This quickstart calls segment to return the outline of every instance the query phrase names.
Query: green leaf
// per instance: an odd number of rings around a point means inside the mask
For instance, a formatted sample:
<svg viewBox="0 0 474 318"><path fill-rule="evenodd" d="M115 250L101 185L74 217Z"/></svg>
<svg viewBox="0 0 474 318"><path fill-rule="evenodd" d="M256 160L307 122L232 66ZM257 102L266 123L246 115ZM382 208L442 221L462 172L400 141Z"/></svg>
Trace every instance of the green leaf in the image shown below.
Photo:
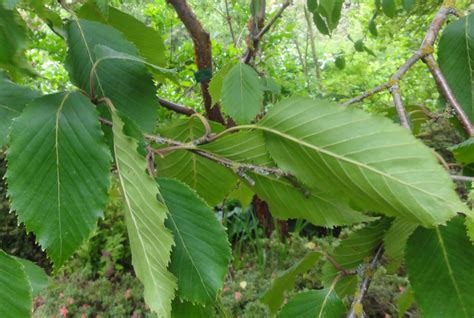
<svg viewBox="0 0 474 318"><path fill-rule="evenodd" d="M255 182L255 186L251 187L258 195L268 203L272 215L280 219L286 220L290 218L304 219L317 226L332 227L339 225L349 225L371 220L372 219L350 208L347 202L344 202L339 196L322 191L311 189L299 189L289 181L283 178L253 174L249 174Z"/></svg>
<svg viewBox="0 0 474 318"><path fill-rule="evenodd" d="M263 91L267 91L276 95L280 94L281 90L281 85L279 85L273 78L266 76L268 77L261 77L260 79Z"/></svg>
<svg viewBox="0 0 474 318"><path fill-rule="evenodd" d="M385 255L388 259L388 263L385 267L389 272L394 273L400 266L404 260L405 256L405 249L408 238L413 234L417 227L417 225L407 221L402 218L396 218L390 227L385 234L384 239L384 249Z"/></svg>
<svg viewBox="0 0 474 318"><path fill-rule="evenodd" d="M336 57L335 62L336 67L341 70L345 69L346 63L344 55L339 55L341 56Z"/></svg>
<svg viewBox="0 0 474 318"><path fill-rule="evenodd" d="M162 195L169 211L169 216L166 221L166 226L173 231L176 244L172 251L170 270L177 278L178 286L178 296L183 300L200 304L212 304L216 299L218 291L223 288L224 280L231 257L231 252L225 230L218 220L212 209L208 206L206 202L197 196L193 190L186 185L176 180L170 179L158 179Z"/></svg>
<svg viewBox="0 0 474 318"><path fill-rule="evenodd" d="M32 301L31 288L23 266L15 258L8 255L0 249L0 317L5 318L16 318L31 317L32 307Z"/></svg>
<svg viewBox="0 0 474 318"><path fill-rule="evenodd" d="M105 96L111 99L117 109L133 120L145 131L152 131L156 124L158 113L158 102L155 95L156 91L152 78L143 64L135 61L117 60L102 61L96 68L94 79L94 90L97 97ZM74 20L66 27L69 49L66 64L71 80L74 84L90 93L90 74L92 67L96 60L93 49L97 45L104 45L113 50L134 56L138 55L136 48L124 38L122 34L113 28L100 23L83 20Z"/></svg>
<svg viewBox="0 0 474 318"><path fill-rule="evenodd" d="M175 71L170 69L166 69L150 63L143 59L142 58L125 53L116 51L106 46L100 45L96 45L94 48L94 52L96 59L92 69L96 69L99 65L101 63L108 60L114 60L131 61L141 63L146 65L161 73L166 74L175 74Z"/></svg>
<svg viewBox="0 0 474 318"><path fill-rule="evenodd" d="M264 294L261 299L261 302L267 305L270 311L270 315L273 316L278 312L284 301L284 297L286 292L294 288L297 276L305 273L315 266L322 254L318 252L311 252L307 254L298 262L286 271L273 280L271 287Z"/></svg>
<svg viewBox="0 0 474 318"><path fill-rule="evenodd" d="M461 163L465 164L469 164L474 163L474 137L473 137L461 143L450 148L449 149L453 153L456 160Z"/></svg>
<svg viewBox="0 0 474 318"><path fill-rule="evenodd" d="M165 204L156 199L161 198L158 184L146 173L147 165L146 159L137 152L138 141L124 134L124 124L116 110L112 108L112 113L114 144L115 160L124 202L126 208L125 217L132 255L132 262L136 275L144 285L144 298L148 306L161 317L170 317L172 301L175 295L176 279L167 269L170 259L171 248L174 243L172 234L164 225L165 220L168 210Z"/></svg>
<svg viewBox="0 0 474 318"><path fill-rule="evenodd" d="M410 285L397 297L397 301L398 317L400 318L404 318L406 313L414 303L415 299L414 298L414 294L412 289Z"/></svg>
<svg viewBox="0 0 474 318"><path fill-rule="evenodd" d="M3 7L5 6L0 5L0 52L0 69L7 69L13 76L17 76L19 72L29 71L29 67L26 62L24 55L24 52L27 46L26 28L19 14L14 10L8 10Z"/></svg>
<svg viewBox="0 0 474 318"><path fill-rule="evenodd" d="M365 262L367 258L373 256L376 250L382 242L383 235L391 223L386 219L372 223L364 227L349 234L347 238L341 241L339 245L330 254L335 261L343 268L349 271L357 269L359 265ZM336 284L335 289L340 298L354 293L357 286L357 275L352 275L341 278ZM330 262L326 262L323 266L322 271L322 280L325 285L330 285L339 274L339 270Z"/></svg>
<svg viewBox="0 0 474 318"><path fill-rule="evenodd" d="M317 12L313 12L313 21L320 32L322 34L326 35L330 35L331 33L325 21L321 15Z"/></svg>
<svg viewBox="0 0 474 318"><path fill-rule="evenodd" d="M236 188L229 193L228 196L228 200L232 200L233 199L239 201L242 208L244 208L250 205L252 201L254 194L254 192L250 189L251 188L242 181L237 183Z"/></svg>
<svg viewBox="0 0 474 318"><path fill-rule="evenodd" d="M404 129L381 117L370 115L360 110L343 108L322 100L313 100L305 98L292 98L275 105L259 124L247 126L265 131L267 148L271 156L282 170L292 174L308 186L346 195L360 208L384 213L389 216L399 216L418 224L429 226L443 223L459 212L470 213L466 206L461 202L454 190L454 185L449 176L438 163L431 150L413 137Z"/></svg>
<svg viewBox="0 0 474 318"><path fill-rule="evenodd" d="M351 209L340 197L323 191L303 188L299 185L286 179L273 177L262 171L262 174L247 173L256 183L250 188L269 204L271 213L276 217L281 219L296 218L306 219L314 224L329 227L337 225L345 225L372 220L362 214ZM222 137L211 143L198 147L215 155L240 163L256 165L266 167L275 167L275 164L268 155L262 131L255 130L253 131L242 131ZM293 208L298 205L298 209Z"/></svg>
<svg viewBox="0 0 474 318"><path fill-rule="evenodd" d="M368 29L371 34L376 37L378 36L377 23L376 25L375 18L372 18L369 22Z"/></svg>
<svg viewBox="0 0 474 318"><path fill-rule="evenodd" d="M221 97L222 87L224 78L235 63L231 62L226 64L219 70L219 71L214 74L209 84L209 93L211 97L213 106L214 105L216 104L220 101Z"/></svg>
<svg viewBox="0 0 474 318"><path fill-rule="evenodd" d="M90 235L96 225L97 218L102 216L102 210L106 204L109 181L110 154L104 142L96 110L93 104L79 92L71 92L47 95L33 101L14 122L11 130L9 150L7 154L8 166L7 170L8 194L11 199L11 206L18 216L20 222L25 223L27 230L33 232L42 247L46 250L56 267L60 267Z"/></svg>
<svg viewBox="0 0 474 318"><path fill-rule="evenodd" d="M275 166L274 162L269 156L268 152L265 145L265 140L261 131L240 131L236 133L229 134L219 138L211 143L205 144L198 147L200 149L239 163L247 163L262 166Z"/></svg>
<svg viewBox="0 0 474 318"><path fill-rule="evenodd" d="M335 318L340 317L345 313L346 309L344 304L337 296L332 288L326 289L327 288L319 290L312 290L300 293L290 299L277 316L277 318L309 318L313 317L330 318Z"/></svg>
<svg viewBox="0 0 474 318"><path fill-rule="evenodd" d="M463 108L469 117L471 121L474 121L474 15L472 12L470 15L461 18L449 24L444 30L440 39L438 49L438 59L439 65L446 79L456 98Z"/></svg>
<svg viewBox="0 0 474 318"><path fill-rule="evenodd" d="M256 71L251 67L242 63L238 63L229 70L229 72L225 75L222 86L222 100L224 109L228 115L232 117L237 123L248 123L255 119L256 115L261 111L262 107L263 91Z"/></svg>
<svg viewBox="0 0 474 318"><path fill-rule="evenodd" d="M4 0L1 2L3 2L2 4L5 9L9 10L13 10L16 6L18 4L19 0Z"/></svg>
<svg viewBox="0 0 474 318"><path fill-rule="evenodd" d="M108 18L109 12L108 0L96 0L97 7L99 8L104 18Z"/></svg>
<svg viewBox="0 0 474 318"><path fill-rule="evenodd" d="M2 148L6 143L9 130L13 119L20 115L26 105L34 99L40 96L41 94L26 87L18 85L5 78L0 78L0 148Z"/></svg>
<svg viewBox="0 0 474 318"><path fill-rule="evenodd" d="M408 12L412 10L416 4L416 0L403 0L402 3L404 10Z"/></svg>
<svg viewBox="0 0 474 318"><path fill-rule="evenodd" d="M364 43L362 39L357 40L354 44L354 47L356 51L361 52L365 51L364 50L364 46L365 47Z"/></svg>
<svg viewBox="0 0 474 318"><path fill-rule="evenodd" d="M47 275L43 269L34 263L26 259L16 258L16 259L23 267L26 274L32 290L32 296L35 297L39 295L48 285L49 279Z"/></svg>
<svg viewBox="0 0 474 318"><path fill-rule="evenodd" d="M395 0L383 0L382 3L382 10L384 14L390 18L394 18L396 16L396 12L397 8L396 5Z"/></svg>
<svg viewBox="0 0 474 318"><path fill-rule="evenodd" d="M406 253L406 265L410 282L415 294L416 303L425 317L462 317L469 318L474 316L474 273L473 269L474 263L474 246L466 235L462 217L457 217L444 226L433 229L418 228L408 241Z"/></svg>
<svg viewBox="0 0 474 318"><path fill-rule="evenodd" d="M317 0L307 0L307 7L310 12L312 12L316 11L318 7L318 3Z"/></svg>
<svg viewBox="0 0 474 318"><path fill-rule="evenodd" d="M337 26L339 22L341 14L342 7L344 0L320 0L319 5L317 11L325 18L329 31L332 32Z"/></svg>
<svg viewBox="0 0 474 318"><path fill-rule="evenodd" d="M190 302L182 301L177 298L173 302L173 309L171 317L176 318L210 318L215 317L215 314L213 306L208 306L206 307L191 303Z"/></svg>
<svg viewBox="0 0 474 318"><path fill-rule="evenodd" d="M52 30L63 38L67 35L65 34L63 22L61 17L58 13L51 9L44 3L46 1L31 1L29 4L31 8Z"/></svg>
<svg viewBox="0 0 474 318"><path fill-rule="evenodd" d="M184 182L197 192L209 205L213 206L221 202L230 191L236 182L237 178L233 173L223 166L209 160L186 150L180 150L165 154L163 158L156 156L157 170L159 177L174 178ZM204 128L200 121L195 117L183 120L176 120L158 130L161 136L184 142L188 142L204 135ZM212 125L213 131L217 132L223 129L220 125L213 123Z"/></svg>
<svg viewBox="0 0 474 318"><path fill-rule="evenodd" d="M94 4L94 1L90 1L82 6L78 13L78 16L83 19L94 21L109 25L123 34L127 40L134 44L141 56L147 60L151 64L163 67L167 64L166 49L161 34L156 30L146 25L142 22L133 17L133 16L112 7L109 7L108 12L108 16L104 17L97 5ZM99 2L106 2L106 0L99 0Z"/></svg>

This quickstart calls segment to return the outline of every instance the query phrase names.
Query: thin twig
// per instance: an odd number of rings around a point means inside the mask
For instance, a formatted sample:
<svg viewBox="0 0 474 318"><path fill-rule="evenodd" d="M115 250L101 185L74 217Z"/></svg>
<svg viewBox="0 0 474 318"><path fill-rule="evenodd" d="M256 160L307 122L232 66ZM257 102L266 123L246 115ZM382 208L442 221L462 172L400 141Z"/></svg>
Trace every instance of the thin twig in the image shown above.
<svg viewBox="0 0 474 318"><path fill-rule="evenodd" d="M235 35L232 24L232 17L230 16L228 0L225 0L225 4L226 16L225 18L228 24L232 39L235 48L237 46Z"/></svg>
<svg viewBox="0 0 474 318"><path fill-rule="evenodd" d="M432 53L434 43L441 29L449 14L453 14L455 10L449 6L443 4L433 19L426 33L421 45L421 48L413 53L411 57L391 76L390 80L375 87L366 92L363 93L359 96L353 98L341 104L343 106L347 106L361 101L369 97L392 87L393 85L398 83L413 65L425 56Z"/></svg>
<svg viewBox="0 0 474 318"><path fill-rule="evenodd" d="M454 181L469 182L474 182L474 177L464 176L451 175L451 177Z"/></svg>
<svg viewBox="0 0 474 318"><path fill-rule="evenodd" d="M362 303L366 295L373 277L373 274L377 267L380 259L383 253L383 244L380 244L376 251L376 252L372 260L366 269L362 270L361 276L363 277L355 297L352 303L350 311L346 318L362 318L358 313L362 307ZM362 317L366 316L362 312Z"/></svg>
<svg viewBox="0 0 474 318"><path fill-rule="evenodd" d="M204 116L199 113L195 113L190 116L192 117L196 117L200 120L204 127L205 131L204 135L201 137L195 140L194 142L196 145L205 143L206 142L210 139L210 136L212 132L211 129L210 125L208 121Z"/></svg>
<svg viewBox="0 0 474 318"><path fill-rule="evenodd" d="M260 31L257 35L255 39L260 40L269 30L275 22L279 19L286 8L291 4L290 0L286 0L283 4L279 10L272 18Z"/></svg>
<svg viewBox="0 0 474 318"><path fill-rule="evenodd" d="M393 101L397 112L399 117L401 126L409 130L411 130L409 121L408 116L404 107L403 104L402 98L400 93L400 89L398 84L394 84L390 89L390 91L393 97Z"/></svg>
<svg viewBox="0 0 474 318"><path fill-rule="evenodd" d="M286 0L280 8L278 12L272 17L272 19L258 31L258 27L260 23L263 24L265 12L263 7L263 14L257 17L259 21L254 21L250 28L250 33L251 33L247 39L248 43L247 44L247 49L245 53L241 58L241 62L245 64L250 64L256 53L258 49L259 43L263 36L269 31L272 26L281 16L286 8L291 4L291 0Z"/></svg>

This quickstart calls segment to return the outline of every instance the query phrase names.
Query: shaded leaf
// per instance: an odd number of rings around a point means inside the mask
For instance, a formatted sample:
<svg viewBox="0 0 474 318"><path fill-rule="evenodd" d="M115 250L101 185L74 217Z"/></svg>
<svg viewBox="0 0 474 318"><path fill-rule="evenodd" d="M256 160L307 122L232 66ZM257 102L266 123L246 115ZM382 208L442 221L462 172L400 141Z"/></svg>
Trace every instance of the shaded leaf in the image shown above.
<svg viewBox="0 0 474 318"><path fill-rule="evenodd" d="M244 208L250 205L252 201L254 194L254 193L251 188L242 181L237 184L235 189L230 192L228 196L228 200L232 200L233 199L239 201L242 208Z"/></svg>
<svg viewBox="0 0 474 318"><path fill-rule="evenodd" d="M213 306L206 306L206 307L195 304L189 303L191 302L182 301L177 298L173 301L173 309L171 317L176 318L210 318L215 317L215 314Z"/></svg>
<svg viewBox="0 0 474 318"><path fill-rule="evenodd" d="M408 286L397 298L398 317L401 318L405 317L405 314L410 308L414 303L415 299L414 298L414 293L411 287L412 286Z"/></svg>
<svg viewBox="0 0 474 318"><path fill-rule="evenodd" d="M155 95L156 91L152 78L143 64L135 61L115 60L106 60L99 64L96 70L94 78L94 90L97 97L105 96L111 99L117 109L133 120L145 131L150 131L155 127L158 114L158 103ZM74 84L90 93L90 74L92 67L96 60L93 50L96 45L104 45L113 50L134 56L138 55L136 48L124 38L121 33L109 26L100 23L83 20L74 20L66 27L69 49L66 64L71 80Z"/></svg>
<svg viewBox="0 0 474 318"><path fill-rule="evenodd" d="M87 20L99 22L110 25L115 29L121 32L125 37L129 41L137 48L141 56L147 60L151 64L163 67L167 64L166 49L161 34L156 30L146 25L131 15L110 6L106 18L101 12L105 9L99 9L94 3L94 1L90 1L82 6L78 13L79 17ZM108 0L97 0L100 2L105 2Z"/></svg>
<svg viewBox="0 0 474 318"><path fill-rule="evenodd" d="M132 263L137 276L143 284L145 289L144 294L145 301L149 307L161 317L171 317L171 304L175 295L176 279L167 269L170 259L171 248L174 243L172 233L163 225L168 211L165 204L157 200L160 195L158 185L146 172L147 164L145 158L137 152L138 142L134 139L124 134L124 123L115 109L111 109L112 113L115 160L126 211L125 218L132 255Z"/></svg>
<svg viewBox="0 0 474 318"><path fill-rule="evenodd" d="M465 164L469 164L474 163L474 137L469 139L468 139L461 143L450 148L449 148L453 153L456 160L461 163Z"/></svg>
<svg viewBox="0 0 474 318"><path fill-rule="evenodd" d="M433 229L418 228L408 241L406 253L406 265L410 282L415 295L416 303L425 317L474 317L474 273L473 269L474 263L474 246L466 235L462 217L457 217L444 226Z"/></svg>
<svg viewBox="0 0 474 318"><path fill-rule="evenodd" d="M223 286L224 280L231 257L230 247L225 230L218 220L212 209L208 206L206 202L197 196L193 190L186 185L176 180L170 179L158 179L162 195L169 211L166 226L173 231L175 242L171 258L170 271L177 277L178 287L178 296L183 300L201 304L212 304L216 299L217 293Z"/></svg>
<svg viewBox="0 0 474 318"><path fill-rule="evenodd" d="M222 99L223 107L227 114L233 118L237 123L248 123L255 119L256 115L261 111L262 107L263 91L256 71L251 67L242 63L238 63L231 68L225 76L222 85Z"/></svg>
<svg viewBox="0 0 474 318"><path fill-rule="evenodd" d="M186 150L180 150L165 154L163 158L155 156L157 171L159 177L174 178L184 182L197 192L209 205L213 206L221 202L230 191L237 180L233 173L223 166ZM204 127L198 119L194 117L193 118L182 120L176 120L165 126L159 128L158 132L162 136L183 142L187 142L201 137L204 133ZM212 124L213 131L217 132L223 129L222 125Z"/></svg>
<svg viewBox="0 0 474 318"><path fill-rule="evenodd" d="M416 4L416 0L403 0L402 3L404 10L408 12L412 10Z"/></svg>
<svg viewBox="0 0 474 318"><path fill-rule="evenodd" d="M269 156L268 152L265 146L265 140L261 131L238 131L240 132L225 135L210 143L199 146L198 148L239 163L248 163L260 166L275 166L274 162Z"/></svg>
<svg viewBox="0 0 474 318"><path fill-rule="evenodd" d="M254 174L249 174L255 182L254 191L269 204L271 214L280 219L286 220L290 218L304 219L317 226L332 227L339 225L349 225L366 221L370 221L372 219L359 212L355 211L345 202L338 196L327 192L310 189L299 189L293 184L286 179Z"/></svg>
<svg viewBox="0 0 474 318"><path fill-rule="evenodd" d="M97 6L102 14L105 18L108 18L109 12L108 0L96 0Z"/></svg>
<svg viewBox="0 0 474 318"><path fill-rule="evenodd" d="M457 100L461 105L469 117L471 121L474 121L474 14L472 13L455 21L444 28L438 47L438 60L441 70L445 77Z"/></svg>
<svg viewBox="0 0 474 318"><path fill-rule="evenodd" d="M346 61L344 55L339 55L341 56L336 57L335 62L336 67L341 70L343 70L344 69L346 65Z"/></svg>
<svg viewBox="0 0 474 318"><path fill-rule="evenodd" d="M413 234L417 227L417 225L407 221L402 218L396 218L393 222L391 226L387 231L384 237L384 250L385 254L388 259L388 264L385 266L388 272L394 273L400 266L404 260L405 256L405 249L408 238Z"/></svg>
<svg viewBox="0 0 474 318"><path fill-rule="evenodd" d="M374 18L372 18L369 22L368 29L371 34L376 37L377 36L378 36L377 24L376 23Z"/></svg>
<svg viewBox="0 0 474 318"><path fill-rule="evenodd" d="M256 183L250 188L268 203L272 214L279 219L298 218L306 219L314 224L329 227L336 225L346 225L371 220L366 216L353 210L340 197L327 192L313 189L307 189L296 181L292 183L288 179L274 177L262 170L261 174L253 173L247 173ZM255 130L253 131L242 131L224 136L209 144L201 146L199 148L239 163L250 164L267 167L275 167L275 164L268 155L262 131Z"/></svg>
<svg viewBox="0 0 474 318"><path fill-rule="evenodd" d="M0 249L0 317L5 318L18 318L31 317L32 307L32 301L31 288L23 266L15 258L8 255Z"/></svg>
<svg viewBox="0 0 474 318"><path fill-rule="evenodd" d="M397 8L396 5L395 0L382 0L382 10L385 15L391 18L393 18L396 16L396 12Z"/></svg>
<svg viewBox="0 0 474 318"><path fill-rule="evenodd" d="M220 100L221 96L223 81L226 75L235 63L231 62L226 64L219 70L219 71L214 74L209 84L209 93L211 97L213 105L217 104Z"/></svg>
<svg viewBox="0 0 474 318"><path fill-rule="evenodd" d="M14 10L9 10L0 4L0 67L9 71L12 76L16 76L21 72L28 71L29 67L26 62L24 54L27 44L26 28L19 14ZM10 8L12 4L14 8L14 2L10 2L11 3L6 7Z"/></svg>
<svg viewBox="0 0 474 318"><path fill-rule="evenodd" d="M41 94L24 86L21 86L12 82L5 77L0 78L0 148L2 148L6 143L9 130L13 119L20 115L26 105L34 99L40 96Z"/></svg>
<svg viewBox="0 0 474 318"><path fill-rule="evenodd" d="M376 250L382 242L383 235L391 223L386 219L372 223L360 229L353 232L336 247L332 253L329 253L336 262L343 268L348 271L355 270L361 264L365 262L366 258L373 256ZM357 286L357 275L352 275L341 278L336 284L335 289L339 297L343 297L347 295L353 294ZM338 275L339 271L332 263L327 262L323 265L322 272L322 280L325 285L330 285Z"/></svg>
<svg viewBox="0 0 474 318"><path fill-rule="evenodd" d="M110 155L103 139L97 113L93 104L79 92L71 92L43 96L33 101L14 122L11 130L9 150L7 154L8 166L7 170L8 194L11 199L11 206L18 216L20 222L25 223L27 230L34 233L39 243L46 251L57 268L62 265L89 236L95 227L97 219L103 215L102 210L106 204L109 180Z"/></svg>
<svg viewBox="0 0 474 318"><path fill-rule="evenodd" d="M342 108L322 100L313 100L305 98L292 98L275 105L259 123L253 127L264 131L268 151L279 167L283 170L294 175L309 187L346 195L360 208L384 213L389 216L399 216L418 224L429 226L442 223L461 211L470 214L469 210L459 199L454 190L454 185L449 176L438 163L431 150L413 137L404 129L383 118L367 114L361 110Z"/></svg>
<svg viewBox="0 0 474 318"><path fill-rule="evenodd" d="M322 254L318 252L310 252L290 268L273 280L271 287L264 294L261 299L262 303L266 304L269 308L271 316L275 315L283 304L285 293L294 288L297 276L305 273L315 266Z"/></svg>
<svg viewBox="0 0 474 318"><path fill-rule="evenodd" d="M48 285L48 281L49 279L47 275L43 269L34 263L26 259L16 258L16 259L23 267L26 274L32 290L32 296L35 297L39 295Z"/></svg>

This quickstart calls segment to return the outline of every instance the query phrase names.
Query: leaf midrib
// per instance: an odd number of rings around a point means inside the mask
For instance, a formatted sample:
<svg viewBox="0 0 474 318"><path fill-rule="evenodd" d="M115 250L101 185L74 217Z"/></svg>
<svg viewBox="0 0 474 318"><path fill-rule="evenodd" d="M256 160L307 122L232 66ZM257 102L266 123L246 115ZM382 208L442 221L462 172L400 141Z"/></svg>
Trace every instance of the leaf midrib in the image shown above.
<svg viewBox="0 0 474 318"><path fill-rule="evenodd" d="M329 156L339 160L347 162L351 164L368 170L399 183L423 193L436 198L443 202L447 202L449 206L452 206L450 202L444 198L436 194L427 191L412 184L406 182L402 180L384 172L360 162L341 156L335 153L304 141L292 136L271 128L263 126L257 125L244 125L239 128L258 129L269 132L273 134L294 142L305 147L312 149L318 152L323 153Z"/></svg>
<svg viewBox="0 0 474 318"><path fill-rule="evenodd" d="M445 244L439 228L438 227L434 230L436 231L438 241L448 270L448 275L453 284L454 287L456 291L457 297L462 305L462 309L465 314L466 317L470 317L466 311L465 305L458 285L456 280L454 276L454 272L451 266Z"/></svg>
<svg viewBox="0 0 474 318"><path fill-rule="evenodd" d="M71 93L71 91L64 96L58 109L55 116L55 142L54 149L55 147L56 165L56 171L57 193L57 201L58 221L59 241L60 239L59 245L60 249L59 254L59 259L63 259L63 236L62 231L61 208L61 191L60 172L59 139L59 124L61 113L65 104Z"/></svg>

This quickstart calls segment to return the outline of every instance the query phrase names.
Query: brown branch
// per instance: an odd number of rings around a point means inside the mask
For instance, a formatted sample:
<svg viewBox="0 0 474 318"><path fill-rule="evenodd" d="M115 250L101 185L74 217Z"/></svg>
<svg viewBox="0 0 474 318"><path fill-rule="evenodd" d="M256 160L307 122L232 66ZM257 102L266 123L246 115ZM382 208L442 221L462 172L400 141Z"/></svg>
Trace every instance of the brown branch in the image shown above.
<svg viewBox="0 0 474 318"><path fill-rule="evenodd" d="M457 100L447 82L443 74L432 55L431 54L423 57L423 62L425 62L433 77L441 94L442 94L445 99L451 106L454 109L455 113L468 137L473 136L474 134L474 130L473 126L463 108Z"/></svg>
<svg viewBox="0 0 474 318"><path fill-rule="evenodd" d="M392 95L394 104L399 117L401 126L409 130L411 130L409 121L408 116L404 107L401 95L399 86L398 84L394 84L390 89L390 91Z"/></svg>
<svg viewBox="0 0 474 318"><path fill-rule="evenodd" d="M203 71L208 70L212 72L212 47L209 33L204 28L190 7L185 0L167 0L174 8L178 16L185 26L193 41L195 53L196 64L199 71ZM209 80L204 80L200 81L206 114L209 119L225 125L225 120L218 106L213 107L211 97L209 93Z"/></svg>
<svg viewBox="0 0 474 318"><path fill-rule="evenodd" d="M282 5L278 12L274 15L270 21L265 25L257 35L256 38L260 40L270 29L273 25L281 16L285 9L291 4L290 1L291 0L286 0Z"/></svg>
<svg viewBox="0 0 474 318"><path fill-rule="evenodd" d="M273 25L281 16L286 8L291 4L291 0L286 0L282 5L278 11L266 25L264 25L265 13L265 6L262 6L260 12L258 12L249 26L249 34L247 38L247 49L241 60L242 63L249 64L251 63L252 59L254 59L256 54L258 50L260 41L264 35L268 32Z"/></svg>
<svg viewBox="0 0 474 318"><path fill-rule="evenodd" d="M373 277L374 272L376 269L383 253L383 244L380 244L376 251L376 252L372 260L365 270L362 270L361 277L362 275L362 280L356 293L356 295L352 303L350 311L346 318L360 318L359 311L361 307L362 309L362 304L363 300L366 295ZM364 315L361 316L364 317Z"/></svg>
<svg viewBox="0 0 474 318"><path fill-rule="evenodd" d="M164 107L177 113L182 114L189 116L190 116L197 112L196 111L183 105L177 104L170 101L166 100L162 98L159 98L159 101L160 105Z"/></svg>

